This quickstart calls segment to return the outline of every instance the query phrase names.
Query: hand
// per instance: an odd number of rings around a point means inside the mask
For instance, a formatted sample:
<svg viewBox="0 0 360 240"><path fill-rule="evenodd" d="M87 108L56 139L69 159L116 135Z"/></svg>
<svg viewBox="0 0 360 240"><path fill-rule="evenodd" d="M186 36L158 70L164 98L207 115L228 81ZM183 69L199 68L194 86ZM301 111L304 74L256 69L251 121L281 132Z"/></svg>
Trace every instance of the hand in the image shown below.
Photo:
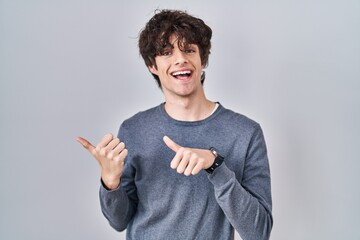
<svg viewBox="0 0 360 240"><path fill-rule="evenodd" d="M179 174L183 174L187 176L191 175L196 175L202 170L211 167L214 162L215 157L210 150L204 149L186 148L179 145L172 140L168 136L164 136L163 140L168 147L173 150L176 154L172 160L170 165L172 169L176 169Z"/></svg>
<svg viewBox="0 0 360 240"><path fill-rule="evenodd" d="M98 162L100 166L101 170L101 177L103 181L107 188L111 189L115 189L119 186L124 164L124 160L128 153L124 143L120 142L119 138L114 138L112 134L106 134L95 148L89 141L83 138L79 137L76 140L84 146L95 158Z"/></svg>

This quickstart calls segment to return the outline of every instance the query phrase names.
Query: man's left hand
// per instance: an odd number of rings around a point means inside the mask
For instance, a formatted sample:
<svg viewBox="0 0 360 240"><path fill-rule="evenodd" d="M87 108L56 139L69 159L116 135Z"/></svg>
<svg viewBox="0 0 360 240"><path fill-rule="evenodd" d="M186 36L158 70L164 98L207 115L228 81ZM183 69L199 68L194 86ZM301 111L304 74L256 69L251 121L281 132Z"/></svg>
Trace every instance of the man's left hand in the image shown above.
<svg viewBox="0 0 360 240"><path fill-rule="evenodd" d="M214 162L215 157L210 150L206 149L201 149L182 147L166 136L164 135L163 140L168 147L176 153L175 157L172 160L170 166L172 169L176 169L179 174L183 174L187 176L194 175L198 174L201 170L211 167Z"/></svg>

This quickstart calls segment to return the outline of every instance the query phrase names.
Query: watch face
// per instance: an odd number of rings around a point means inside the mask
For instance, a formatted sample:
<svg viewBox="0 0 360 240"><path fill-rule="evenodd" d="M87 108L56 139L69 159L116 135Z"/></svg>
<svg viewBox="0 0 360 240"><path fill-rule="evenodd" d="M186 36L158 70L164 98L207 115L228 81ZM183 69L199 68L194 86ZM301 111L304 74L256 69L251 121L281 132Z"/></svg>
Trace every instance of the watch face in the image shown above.
<svg viewBox="0 0 360 240"><path fill-rule="evenodd" d="M215 157L215 159L213 165L207 169L205 169L209 174L213 173L213 171L223 163L224 159L222 156L217 154L216 150L215 150L212 146L209 150L212 152Z"/></svg>
<svg viewBox="0 0 360 240"><path fill-rule="evenodd" d="M216 151L212 146L209 150L210 150L215 157L219 156L218 155Z"/></svg>

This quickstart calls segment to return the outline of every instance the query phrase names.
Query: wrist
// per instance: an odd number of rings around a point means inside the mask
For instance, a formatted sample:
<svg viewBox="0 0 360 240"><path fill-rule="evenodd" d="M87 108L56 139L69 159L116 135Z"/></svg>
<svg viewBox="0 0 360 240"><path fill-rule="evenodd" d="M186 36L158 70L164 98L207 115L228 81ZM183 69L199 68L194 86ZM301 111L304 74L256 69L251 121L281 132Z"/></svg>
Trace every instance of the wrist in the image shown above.
<svg viewBox="0 0 360 240"><path fill-rule="evenodd" d="M116 180L106 180L102 177L101 176L101 181L103 185L103 187L107 190L114 190L118 188L120 184L120 179Z"/></svg>
<svg viewBox="0 0 360 240"><path fill-rule="evenodd" d="M223 162L224 161L224 157L223 157L219 154L218 153L216 149L212 147L208 150L211 151L212 155L214 156L214 160L212 165L208 168L204 170L210 174L212 174L214 170L220 166Z"/></svg>

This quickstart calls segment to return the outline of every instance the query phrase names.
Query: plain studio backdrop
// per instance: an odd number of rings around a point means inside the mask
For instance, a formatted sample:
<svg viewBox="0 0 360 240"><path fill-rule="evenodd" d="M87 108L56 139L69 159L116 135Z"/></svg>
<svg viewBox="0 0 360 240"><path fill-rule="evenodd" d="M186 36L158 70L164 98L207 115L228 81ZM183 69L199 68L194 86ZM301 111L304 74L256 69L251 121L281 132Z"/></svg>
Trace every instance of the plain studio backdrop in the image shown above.
<svg viewBox="0 0 360 240"><path fill-rule="evenodd" d="M356 0L193 1L189 0L173 1L68 0L61 1L31 0L0 0L0 132L1 136L0 153L0 240L72 240L125 239L125 233L118 233L110 227L100 211L98 195L100 175L98 164L74 139L83 135L95 144L106 132L116 133L121 122L139 111L152 107L163 101L163 96L139 55L137 46L138 34L157 8L181 9L203 19L213 30L213 46L204 87L209 98L258 121L263 128L268 147L272 179L274 225L271 240L360 239L360 157L360 2Z"/></svg>

